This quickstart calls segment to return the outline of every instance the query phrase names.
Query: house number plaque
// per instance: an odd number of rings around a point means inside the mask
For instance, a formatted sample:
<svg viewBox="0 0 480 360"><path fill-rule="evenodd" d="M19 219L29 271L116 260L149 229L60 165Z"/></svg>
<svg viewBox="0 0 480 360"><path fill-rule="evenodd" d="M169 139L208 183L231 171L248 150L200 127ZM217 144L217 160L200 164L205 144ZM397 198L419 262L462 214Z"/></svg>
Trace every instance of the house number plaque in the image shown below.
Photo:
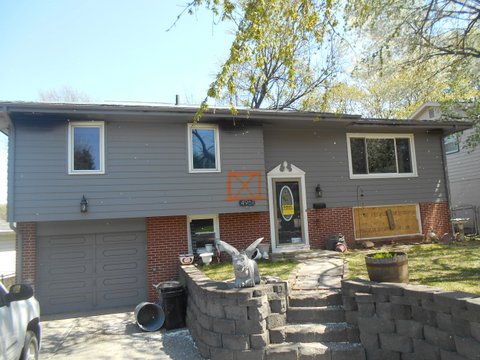
<svg viewBox="0 0 480 360"><path fill-rule="evenodd" d="M255 200L239 200L239 206L244 207L251 207L255 205Z"/></svg>

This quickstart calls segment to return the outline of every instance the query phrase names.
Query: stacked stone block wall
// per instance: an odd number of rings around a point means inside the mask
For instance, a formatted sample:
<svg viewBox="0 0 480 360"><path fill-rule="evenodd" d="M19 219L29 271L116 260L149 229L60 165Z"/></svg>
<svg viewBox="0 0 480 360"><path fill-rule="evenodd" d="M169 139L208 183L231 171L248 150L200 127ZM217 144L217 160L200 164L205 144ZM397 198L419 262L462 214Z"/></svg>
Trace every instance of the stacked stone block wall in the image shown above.
<svg viewBox="0 0 480 360"><path fill-rule="evenodd" d="M261 284L251 288L235 289L232 284L212 281L194 266L181 266L180 275L181 281L187 289L188 300L186 322L188 328L202 356L208 359L219 360L248 360L264 359L265 350L270 343L268 330L286 324L287 294L287 282L282 282L267 284Z"/></svg>
<svg viewBox="0 0 480 360"><path fill-rule="evenodd" d="M480 360L480 296L462 292L445 291L427 286L370 282L359 280L344 280L342 284L342 293L347 322L358 326L362 344L366 350L367 360L395 360L418 359L447 360Z"/></svg>

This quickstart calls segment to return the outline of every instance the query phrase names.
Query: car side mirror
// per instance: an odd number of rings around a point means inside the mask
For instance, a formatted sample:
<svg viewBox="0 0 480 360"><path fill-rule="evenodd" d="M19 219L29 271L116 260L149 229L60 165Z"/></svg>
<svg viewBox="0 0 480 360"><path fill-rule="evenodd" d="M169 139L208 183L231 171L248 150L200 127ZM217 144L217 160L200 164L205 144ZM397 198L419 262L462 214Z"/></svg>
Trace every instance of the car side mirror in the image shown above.
<svg viewBox="0 0 480 360"><path fill-rule="evenodd" d="M15 284L10 287L9 292L6 296L9 303L15 301L25 300L30 298L34 295L33 289L30 285L24 284Z"/></svg>

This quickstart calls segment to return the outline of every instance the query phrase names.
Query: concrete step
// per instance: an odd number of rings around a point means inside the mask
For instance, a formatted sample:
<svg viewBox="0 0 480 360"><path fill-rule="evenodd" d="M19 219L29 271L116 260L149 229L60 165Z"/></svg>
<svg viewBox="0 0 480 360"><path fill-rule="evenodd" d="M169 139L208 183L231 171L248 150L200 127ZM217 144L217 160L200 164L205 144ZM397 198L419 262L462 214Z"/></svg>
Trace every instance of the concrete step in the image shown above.
<svg viewBox="0 0 480 360"><path fill-rule="evenodd" d="M364 360L366 359L364 347L358 343L334 342L326 342L324 343L287 343L270 345L266 351L265 360Z"/></svg>
<svg viewBox="0 0 480 360"><path fill-rule="evenodd" d="M342 305L342 295L340 291L330 290L323 291L310 291L300 292L294 291L290 293L289 300L289 305L295 307L322 307L332 305Z"/></svg>
<svg viewBox="0 0 480 360"><path fill-rule="evenodd" d="M324 342L360 342L358 330L354 327L345 323L335 323L317 324L312 323L308 324L290 324L270 330L270 342L278 344L285 342L299 342L303 343Z"/></svg>
<svg viewBox="0 0 480 360"><path fill-rule="evenodd" d="M291 324L314 323L328 323L345 322L345 313L342 306L336 305L334 306L312 307L297 307L289 306L287 313L287 322Z"/></svg>

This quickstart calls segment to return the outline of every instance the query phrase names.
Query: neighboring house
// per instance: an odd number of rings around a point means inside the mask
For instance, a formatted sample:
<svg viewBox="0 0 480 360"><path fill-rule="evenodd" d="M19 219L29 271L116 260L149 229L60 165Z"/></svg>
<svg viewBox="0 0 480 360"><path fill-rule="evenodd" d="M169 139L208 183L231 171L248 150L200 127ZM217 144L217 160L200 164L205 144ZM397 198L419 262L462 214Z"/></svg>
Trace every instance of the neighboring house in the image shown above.
<svg viewBox="0 0 480 360"><path fill-rule="evenodd" d="M430 226L440 234L451 230L441 144L443 137L468 128L468 124L363 119L359 116L264 110L239 110L235 117L227 109L208 109L197 126L191 123L197 108L172 106L23 103L0 103L0 127L9 137L9 222L16 222L19 278L34 285L44 313L86 310L134 304L156 296L152 284L177 278L179 254L203 249L217 237L241 249L263 235L274 253L324 248L326 235L343 233L351 248L363 240L421 239Z"/></svg>
<svg viewBox="0 0 480 360"><path fill-rule="evenodd" d="M444 144L448 173L450 197L450 204L454 217L467 217L471 220L466 224L466 231L472 233L479 233L480 209L480 151L478 147L473 151L469 149L465 148L465 140L473 133L474 129L469 129L459 133L454 134L445 137ZM412 114L411 118L415 120L438 120L441 115L440 103L428 102L421 106Z"/></svg>
<svg viewBox="0 0 480 360"><path fill-rule="evenodd" d="M15 233L10 227L8 223L2 218L0 218L0 279L4 278L4 280L8 277L13 277L15 274Z"/></svg>

